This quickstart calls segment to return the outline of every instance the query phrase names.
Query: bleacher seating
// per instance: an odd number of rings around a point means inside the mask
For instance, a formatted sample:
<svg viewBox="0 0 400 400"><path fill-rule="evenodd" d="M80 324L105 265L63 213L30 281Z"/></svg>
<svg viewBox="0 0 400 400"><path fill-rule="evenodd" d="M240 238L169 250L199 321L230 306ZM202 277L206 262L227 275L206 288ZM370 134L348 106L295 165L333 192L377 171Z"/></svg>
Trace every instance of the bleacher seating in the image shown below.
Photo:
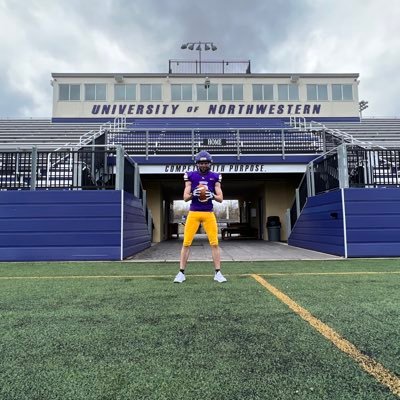
<svg viewBox="0 0 400 400"><path fill-rule="evenodd" d="M45 144L53 147L54 149L65 144L70 143L74 144L78 143L81 136L91 130L98 130L101 123L52 123L50 119L0 119L0 149L11 148L21 148L19 149L29 148L35 145L39 146Z"/></svg>
<svg viewBox="0 0 400 400"><path fill-rule="evenodd" d="M109 144L122 144L128 153L134 155L146 154L146 140L147 142L147 154L152 155L185 154L192 154L192 142L195 153L205 148L217 154L236 154L239 148L241 154L279 154L286 152L299 154L320 153L323 149L322 135L318 132L306 132L298 130L286 130L282 133L282 129L248 129L240 128L239 130L226 128L217 130L215 129L197 130L192 133L189 129L157 129L153 128L145 131L141 129L109 134Z"/></svg>
<svg viewBox="0 0 400 400"><path fill-rule="evenodd" d="M365 142L371 142L376 145L386 147L400 147L400 118L362 118L360 122L322 122L328 128L338 129L351 135L356 139Z"/></svg>
<svg viewBox="0 0 400 400"><path fill-rule="evenodd" d="M281 146L281 130L285 129L284 138L286 150L300 153L321 152L321 143L318 137L310 133L307 137L304 131L300 133L290 127L286 119L282 118L214 118L140 118L128 124L126 131L110 135L110 142L117 144L126 144L128 152L133 151L137 154L145 154L146 131L148 131L148 137L149 143L148 154L187 154L191 147L191 133L194 128L196 148L204 146L214 150L212 145L205 146L203 141L207 138L224 138L226 142L224 148L215 145L215 149L226 153L237 152L237 129L241 130L239 144L243 152L247 154L264 152L269 153L278 151ZM54 149L66 144L78 144L81 136L90 131L99 129L101 123L52 123L50 119L0 119L0 149L28 148L45 144ZM360 141L369 142L386 147L400 147L400 118L364 118L359 122L322 122L328 128L338 129L351 135Z"/></svg>

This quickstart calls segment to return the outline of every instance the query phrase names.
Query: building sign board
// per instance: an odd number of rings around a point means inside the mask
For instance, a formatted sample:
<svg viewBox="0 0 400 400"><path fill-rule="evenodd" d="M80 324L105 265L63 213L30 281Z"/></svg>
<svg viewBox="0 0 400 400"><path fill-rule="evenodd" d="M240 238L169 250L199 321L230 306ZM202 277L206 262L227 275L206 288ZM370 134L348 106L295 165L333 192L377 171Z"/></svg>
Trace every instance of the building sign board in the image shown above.
<svg viewBox="0 0 400 400"><path fill-rule="evenodd" d="M211 169L215 172L225 174L258 174L262 173L266 174L273 173L304 173L306 168L306 164L213 164ZM186 164L176 164L154 165L148 165L144 164L140 166L140 174L182 174L186 172L196 170L196 165Z"/></svg>
<svg viewBox="0 0 400 400"><path fill-rule="evenodd" d="M293 104L289 103L285 104L274 103L250 104L215 104L190 106L179 104L151 104L124 104L103 103L99 104L93 104L91 107L91 116L115 116L119 115L134 116L184 116L216 116L220 117L227 116L271 116L294 115L317 115L321 114L322 104L297 103Z"/></svg>

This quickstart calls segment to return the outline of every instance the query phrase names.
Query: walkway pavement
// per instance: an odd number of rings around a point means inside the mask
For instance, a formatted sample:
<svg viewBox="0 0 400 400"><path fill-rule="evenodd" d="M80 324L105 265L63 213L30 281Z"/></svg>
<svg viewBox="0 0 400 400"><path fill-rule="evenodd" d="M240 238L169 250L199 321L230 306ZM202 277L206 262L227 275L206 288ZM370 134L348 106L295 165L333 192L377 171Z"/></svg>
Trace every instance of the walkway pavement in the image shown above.
<svg viewBox="0 0 400 400"><path fill-rule="evenodd" d="M271 242L259 240L247 240L233 239L229 240L220 241L221 257L221 261L254 261L277 260L305 260L340 259L341 257L300 248L294 247L281 242ZM182 243L182 238L178 239L174 239L155 244L151 247L131 257L128 261L141 261L152 262L169 261L178 262ZM192 245L189 261L212 261L210 246L205 235L197 235Z"/></svg>

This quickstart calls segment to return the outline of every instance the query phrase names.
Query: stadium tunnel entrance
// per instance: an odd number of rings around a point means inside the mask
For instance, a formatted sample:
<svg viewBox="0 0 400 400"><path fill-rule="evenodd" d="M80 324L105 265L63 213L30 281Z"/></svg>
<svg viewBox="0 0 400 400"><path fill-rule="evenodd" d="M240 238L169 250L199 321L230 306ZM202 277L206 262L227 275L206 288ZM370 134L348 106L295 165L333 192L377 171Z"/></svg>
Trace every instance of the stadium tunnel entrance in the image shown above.
<svg viewBox="0 0 400 400"><path fill-rule="evenodd" d="M268 240L266 221L269 216L279 216L282 225L280 237L281 241L287 241L287 231L286 212L292 205L295 194L295 190L298 186L303 175L302 173L276 173L272 174L223 174L222 187L224 200L238 200L240 225L248 228L242 236L247 239L246 232L260 240ZM143 187L147 192L147 203L152 212L153 220L153 239L155 243L174 238L182 231L178 221L174 220L173 207L174 201L182 200L184 187L183 174L142 174L141 178ZM222 221L219 225L221 238L221 231L226 221ZM240 239L241 235L235 235L235 239ZM229 239L229 234L224 238Z"/></svg>

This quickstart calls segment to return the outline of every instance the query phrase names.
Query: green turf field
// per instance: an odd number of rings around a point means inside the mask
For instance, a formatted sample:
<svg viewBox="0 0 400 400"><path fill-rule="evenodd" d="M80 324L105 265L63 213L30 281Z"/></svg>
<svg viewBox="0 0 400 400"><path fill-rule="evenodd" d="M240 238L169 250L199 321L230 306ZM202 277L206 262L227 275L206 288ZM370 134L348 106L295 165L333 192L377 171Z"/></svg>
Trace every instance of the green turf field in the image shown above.
<svg viewBox="0 0 400 400"><path fill-rule="evenodd" d="M173 285L172 281L178 266L172 263L0 263L0 399L61 399L65 400L116 399L139 399L232 400L237 399L368 400L395 399L400 397L400 291L400 260L354 260L223 263L223 271L229 281L224 285L213 282L211 263L189 263L186 283ZM259 282L251 274L257 275L311 314L319 321L332 329L378 366L387 384L364 370L353 356L342 351Z"/></svg>

